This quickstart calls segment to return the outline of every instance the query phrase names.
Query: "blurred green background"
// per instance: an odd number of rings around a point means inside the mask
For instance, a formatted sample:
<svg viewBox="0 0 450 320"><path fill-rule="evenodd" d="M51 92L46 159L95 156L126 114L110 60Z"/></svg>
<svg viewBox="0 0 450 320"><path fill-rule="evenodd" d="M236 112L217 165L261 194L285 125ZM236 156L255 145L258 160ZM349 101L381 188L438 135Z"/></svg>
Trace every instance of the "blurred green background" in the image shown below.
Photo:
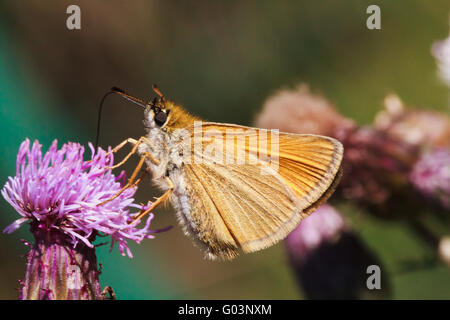
<svg viewBox="0 0 450 320"><path fill-rule="evenodd" d="M448 36L450 3L444 0L428 1L330 1L197 1L48 1L0 1L0 102L1 150L0 183L6 182L8 176L15 174L15 156L21 141L27 137L39 140L47 148L52 140L94 142L99 100L110 87L118 86L145 100L152 96L151 85L155 82L168 97L182 104L191 112L209 120L250 125L265 99L276 90L305 82L332 101L341 113L363 124L370 123L388 93L396 93L409 105L448 112L450 90L437 79L435 62L430 53L431 44ZM182 233L171 210L156 210L155 228L174 225L173 229L139 245L131 245L135 258L121 257L117 249L109 254L106 247L99 249L99 260L103 265L102 286L112 285L119 299L297 299L302 297L287 263L283 244L225 263L204 261L200 252ZM450 299L450 269L440 264L405 271L402 267L406 262L426 260L431 253L401 222L381 221L363 214L348 206L342 206L351 224L380 258L391 277L394 299ZM106 103L100 140L102 146L115 145L127 137L140 137L143 133L141 110L117 97L110 97ZM17 299L18 280L24 277L26 248L18 239L30 239L27 227L10 235L0 234L0 299ZM81 30L70 31L66 27L66 7L77 3L81 9ZM372 3L381 7L381 30L368 30L366 9ZM0 200L0 224L1 230L18 217L6 201ZM137 198L143 202L159 194L155 189L140 188ZM129 173L137 161L133 159L126 168Z"/></svg>

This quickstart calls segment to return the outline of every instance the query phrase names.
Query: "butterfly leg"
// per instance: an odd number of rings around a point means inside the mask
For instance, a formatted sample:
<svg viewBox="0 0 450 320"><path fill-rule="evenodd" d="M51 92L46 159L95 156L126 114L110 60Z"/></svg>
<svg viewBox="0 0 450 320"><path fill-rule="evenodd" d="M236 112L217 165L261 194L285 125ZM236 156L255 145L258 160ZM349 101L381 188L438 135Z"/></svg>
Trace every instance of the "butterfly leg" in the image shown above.
<svg viewBox="0 0 450 320"><path fill-rule="evenodd" d="M144 142L152 146L152 144L146 137L142 136L137 140L130 138L127 139L122 142L114 148L112 150L113 154L119 150L125 145L128 143L134 144L132 149L125 157L122 161L108 168L109 169L114 169L119 167L125 163L137 150L140 144ZM160 161L149 154L147 156L151 161L157 165L159 165Z"/></svg>
<svg viewBox="0 0 450 320"><path fill-rule="evenodd" d="M138 143L138 140L136 140L132 138L127 138L115 147L113 148L111 152L116 153L118 151L128 143L134 145Z"/></svg>
<svg viewBox="0 0 450 320"><path fill-rule="evenodd" d="M132 223L143 218L145 216L162 203L166 202L169 198L172 192L173 192L174 186L173 182L171 181L169 177L166 177L166 179L169 184L169 190L168 190L161 196L157 198L155 202L152 203L151 207L146 210L141 212L135 217L133 219Z"/></svg>
<svg viewBox="0 0 450 320"><path fill-rule="evenodd" d="M97 205L98 206L100 206L113 200L122 194L126 189L131 188L137 186L148 172L147 170L141 173L141 175L136 180L136 178L142 167L147 157L151 159L151 155L146 152L142 155L140 160L138 164L133 172L126 185L123 186L119 192L109 199Z"/></svg>

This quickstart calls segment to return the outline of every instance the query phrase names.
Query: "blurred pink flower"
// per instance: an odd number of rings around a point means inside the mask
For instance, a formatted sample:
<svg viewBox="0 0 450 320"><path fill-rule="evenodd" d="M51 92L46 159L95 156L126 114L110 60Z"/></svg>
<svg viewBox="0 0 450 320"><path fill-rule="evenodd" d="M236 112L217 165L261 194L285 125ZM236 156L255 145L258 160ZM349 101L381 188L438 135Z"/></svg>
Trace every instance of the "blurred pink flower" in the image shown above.
<svg viewBox="0 0 450 320"><path fill-rule="evenodd" d="M423 151L438 147L450 147L450 117L446 114L435 111L428 110L412 109L406 108L398 96L391 94L385 98L385 108L378 113L375 118L374 127L379 130L384 132L392 138L419 148Z"/></svg>
<svg viewBox="0 0 450 320"><path fill-rule="evenodd" d="M387 274L383 269L381 290L370 290L366 287L367 267L371 265L381 265L375 255L369 250L355 233L351 231L338 211L325 203L309 216L302 221L298 227L291 232L285 240L285 244L292 269L306 298L311 299L352 299L375 298L386 298L389 294L389 284Z"/></svg>
<svg viewBox="0 0 450 320"><path fill-rule="evenodd" d="M450 36L444 40L433 43L431 50L432 53L435 58L438 65L438 71L439 75L444 82L450 87Z"/></svg>
<svg viewBox="0 0 450 320"><path fill-rule="evenodd" d="M291 257L296 260L301 261L307 258L308 254L321 245L321 243L325 241L332 242L337 240L345 227L344 219L341 216L334 208L326 204L324 204L301 222L297 228L288 235L285 241Z"/></svg>
<svg viewBox="0 0 450 320"><path fill-rule="evenodd" d="M436 202L446 209L450 209L450 149L439 149L424 155L420 159L414 166L410 176L412 183L417 189L423 195L428 199Z"/></svg>
<svg viewBox="0 0 450 320"><path fill-rule="evenodd" d="M322 97L311 93L307 85L302 84L293 90L281 90L274 95L268 98L264 104L261 111L255 119L255 126L270 129L279 129L280 131L296 133L307 133L332 136L336 138L339 134L356 126L353 121L339 114L334 107L329 101Z"/></svg>
<svg viewBox="0 0 450 320"><path fill-rule="evenodd" d="M410 171L418 156L417 148L390 137L382 131L367 127L361 127L347 133L341 140L344 146L343 176L337 190L337 195L347 200L353 200L371 213L388 218L400 215L409 211L403 203L414 203L413 199L408 199L413 197L408 177ZM402 210L397 209L398 204L403 206Z"/></svg>

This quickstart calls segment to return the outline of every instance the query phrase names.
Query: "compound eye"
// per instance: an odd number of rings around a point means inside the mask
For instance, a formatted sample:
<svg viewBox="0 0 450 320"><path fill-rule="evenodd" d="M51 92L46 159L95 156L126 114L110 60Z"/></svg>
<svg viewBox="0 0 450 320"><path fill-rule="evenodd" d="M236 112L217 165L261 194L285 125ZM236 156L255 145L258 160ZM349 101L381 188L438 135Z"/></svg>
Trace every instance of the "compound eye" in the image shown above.
<svg viewBox="0 0 450 320"><path fill-rule="evenodd" d="M161 111L157 113L156 114L154 118L155 123L159 126L163 126L167 120L168 116L169 115L165 112Z"/></svg>

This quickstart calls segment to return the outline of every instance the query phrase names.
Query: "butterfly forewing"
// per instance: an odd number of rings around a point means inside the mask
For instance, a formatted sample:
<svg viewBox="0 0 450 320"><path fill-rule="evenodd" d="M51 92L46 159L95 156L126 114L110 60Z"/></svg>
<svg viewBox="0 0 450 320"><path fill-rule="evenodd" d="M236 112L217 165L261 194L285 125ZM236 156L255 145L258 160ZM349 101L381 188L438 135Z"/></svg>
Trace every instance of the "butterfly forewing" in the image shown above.
<svg viewBox="0 0 450 320"><path fill-rule="evenodd" d="M226 124L212 123L202 123L200 128L194 128L197 132L201 129L201 147L192 148L192 159L198 160L185 164L185 178L191 194L188 198L190 202L193 234L200 242L204 244L210 258L230 259L237 255L239 247L245 252L256 251L267 247L284 238L310 211L329 197L336 182L335 177L339 170L343 152L342 145L336 140L322 136L281 133L273 135L266 130Z"/></svg>

